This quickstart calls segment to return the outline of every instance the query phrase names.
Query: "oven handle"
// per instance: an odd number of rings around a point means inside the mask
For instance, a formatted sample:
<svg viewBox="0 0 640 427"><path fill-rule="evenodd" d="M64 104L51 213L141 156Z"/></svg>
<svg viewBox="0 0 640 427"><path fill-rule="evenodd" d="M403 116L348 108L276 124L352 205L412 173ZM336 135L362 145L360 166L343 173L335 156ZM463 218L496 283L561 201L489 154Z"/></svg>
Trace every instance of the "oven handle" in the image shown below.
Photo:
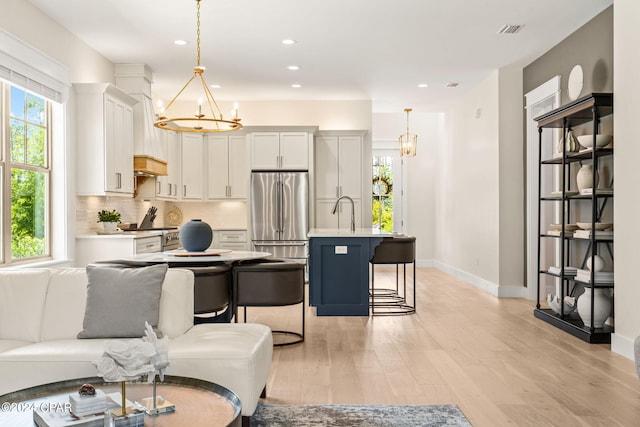
<svg viewBox="0 0 640 427"><path fill-rule="evenodd" d="M272 247L279 246L306 246L307 244L306 242L286 243L275 242L273 243L255 243L254 241L254 246L258 247L261 246L274 246Z"/></svg>

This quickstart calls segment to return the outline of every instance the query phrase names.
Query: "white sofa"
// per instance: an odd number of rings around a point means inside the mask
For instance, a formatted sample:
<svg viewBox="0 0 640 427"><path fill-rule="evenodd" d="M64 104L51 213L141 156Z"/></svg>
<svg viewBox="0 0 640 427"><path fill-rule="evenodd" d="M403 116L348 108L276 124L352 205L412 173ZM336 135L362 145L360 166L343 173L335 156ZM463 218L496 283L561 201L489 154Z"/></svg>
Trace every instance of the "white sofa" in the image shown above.
<svg viewBox="0 0 640 427"><path fill-rule="evenodd" d="M97 372L93 362L102 355L106 339L76 339L83 326L88 281L85 269L69 268L65 269L33 269L0 271L0 395L28 387L70 379L96 376ZM266 385L271 364L273 347L271 331L267 326L256 324L193 324L194 305L193 274L190 270L168 269L162 287L158 328L170 338L169 351L170 364L165 374L196 378L216 383L234 391L241 399L243 417L251 416Z"/></svg>

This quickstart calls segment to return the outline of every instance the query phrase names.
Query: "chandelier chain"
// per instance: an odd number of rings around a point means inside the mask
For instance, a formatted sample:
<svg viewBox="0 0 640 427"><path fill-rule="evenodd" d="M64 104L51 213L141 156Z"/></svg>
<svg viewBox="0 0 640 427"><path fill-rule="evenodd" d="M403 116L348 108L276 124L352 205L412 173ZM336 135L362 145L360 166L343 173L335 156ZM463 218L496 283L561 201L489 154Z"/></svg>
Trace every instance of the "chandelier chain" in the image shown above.
<svg viewBox="0 0 640 427"><path fill-rule="evenodd" d="M200 33L201 35L200 28L200 4L201 0L197 0L197 65L199 68L200 64L201 55L200 44Z"/></svg>

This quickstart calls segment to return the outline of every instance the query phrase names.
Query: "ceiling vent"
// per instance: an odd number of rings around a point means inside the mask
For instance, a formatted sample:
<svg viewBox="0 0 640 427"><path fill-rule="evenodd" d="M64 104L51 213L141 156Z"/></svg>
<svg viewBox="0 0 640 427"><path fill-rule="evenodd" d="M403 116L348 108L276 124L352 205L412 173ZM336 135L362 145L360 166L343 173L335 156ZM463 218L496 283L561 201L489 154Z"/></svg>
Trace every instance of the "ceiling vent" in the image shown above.
<svg viewBox="0 0 640 427"><path fill-rule="evenodd" d="M505 25L496 33L501 34L514 34L519 32L524 26L525 25Z"/></svg>
<svg viewBox="0 0 640 427"><path fill-rule="evenodd" d="M456 82L450 82L446 84L445 87L449 88L453 88L458 87L460 83Z"/></svg>

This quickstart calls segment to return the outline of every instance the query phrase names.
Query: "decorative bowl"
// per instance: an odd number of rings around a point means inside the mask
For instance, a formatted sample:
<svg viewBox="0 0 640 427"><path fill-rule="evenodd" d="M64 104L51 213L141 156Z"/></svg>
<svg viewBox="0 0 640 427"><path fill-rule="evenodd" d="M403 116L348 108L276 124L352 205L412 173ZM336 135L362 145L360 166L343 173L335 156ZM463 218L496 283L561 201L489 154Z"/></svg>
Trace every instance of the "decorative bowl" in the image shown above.
<svg viewBox="0 0 640 427"><path fill-rule="evenodd" d="M605 147L611 143L613 137L610 135L596 134L596 147L599 148ZM577 137L579 144L586 148L591 148L593 145L593 135L582 135Z"/></svg>
<svg viewBox="0 0 640 427"><path fill-rule="evenodd" d="M599 230L598 231L607 229L612 228L613 224L611 223L602 223L599 222L595 223L595 230ZM577 222L577 226L581 229L586 230L591 230L592 228L592 224L591 222L585 223L581 222Z"/></svg>
<svg viewBox="0 0 640 427"><path fill-rule="evenodd" d="M569 232L574 231L578 229L578 226L575 224L566 224L565 227L565 231ZM550 229L558 231L562 231L562 224L557 224L553 223L555 224L549 224Z"/></svg>

